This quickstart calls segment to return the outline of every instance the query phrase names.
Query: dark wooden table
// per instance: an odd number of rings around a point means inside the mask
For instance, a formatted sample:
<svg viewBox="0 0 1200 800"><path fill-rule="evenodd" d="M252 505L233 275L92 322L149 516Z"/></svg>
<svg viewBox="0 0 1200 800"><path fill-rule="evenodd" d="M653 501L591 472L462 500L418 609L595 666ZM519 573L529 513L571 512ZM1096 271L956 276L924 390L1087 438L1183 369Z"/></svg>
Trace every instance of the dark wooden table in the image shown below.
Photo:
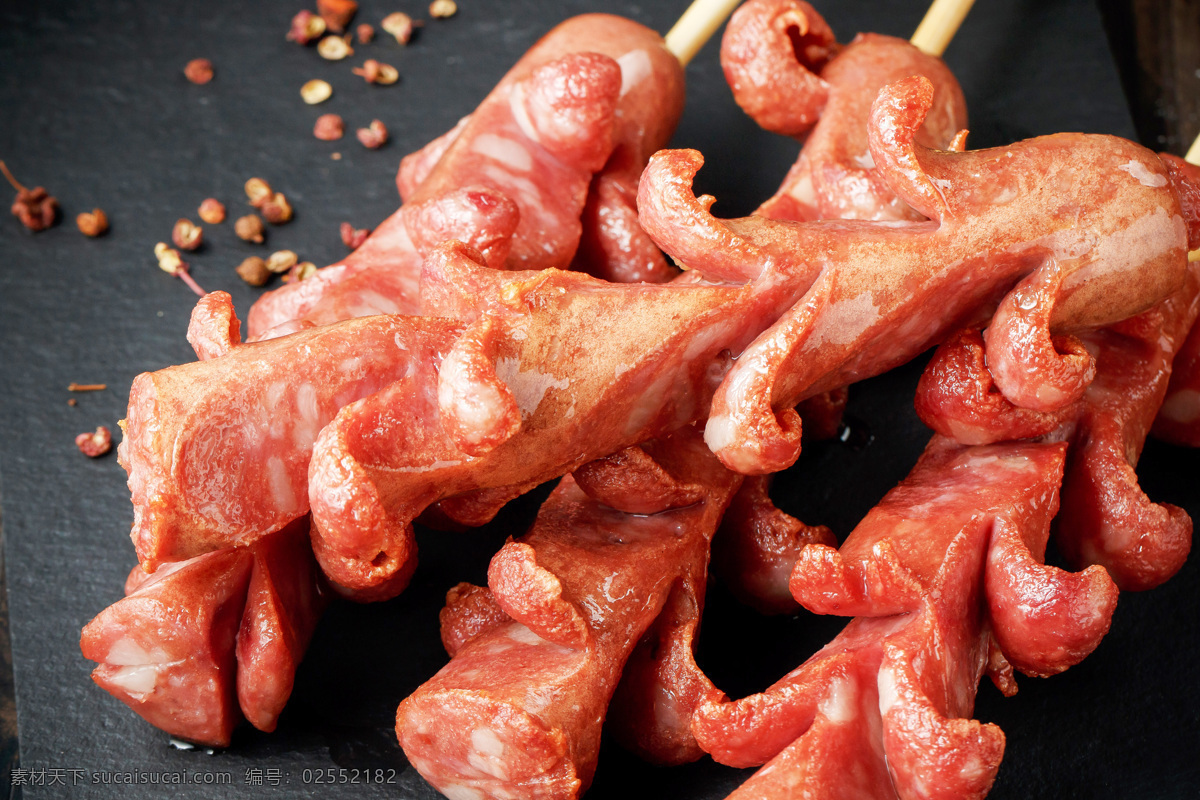
<svg viewBox="0 0 1200 800"><path fill-rule="evenodd" d="M1099 0L1113 51L1119 65L1125 90L1142 143L1155 149L1183 154L1200 133L1200 0ZM11 787L11 771L19 760L17 723L8 628L7 593L3 591L2 559L0 561L0 797L20 797L20 787Z"/></svg>

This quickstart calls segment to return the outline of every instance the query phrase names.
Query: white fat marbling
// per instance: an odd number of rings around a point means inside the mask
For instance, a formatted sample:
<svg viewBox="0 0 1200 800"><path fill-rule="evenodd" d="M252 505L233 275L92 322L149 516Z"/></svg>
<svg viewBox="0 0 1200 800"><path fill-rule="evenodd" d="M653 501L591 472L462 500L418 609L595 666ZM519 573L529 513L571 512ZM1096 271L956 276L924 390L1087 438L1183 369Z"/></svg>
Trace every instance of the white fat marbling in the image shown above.
<svg viewBox="0 0 1200 800"><path fill-rule="evenodd" d="M157 680L159 667L155 665L144 665L140 666L125 666L115 671L108 676L110 682L121 688L134 697L140 697L154 690Z"/></svg>
<svg viewBox="0 0 1200 800"><path fill-rule="evenodd" d="M524 172L530 171L533 165L532 157L527 149L521 143L509 138L490 133L485 133L478 136L472 144L472 151L504 164L517 171Z"/></svg>
<svg viewBox="0 0 1200 800"><path fill-rule="evenodd" d="M266 462L267 477L272 497L278 510L286 512L296 508L296 494L284 463L278 456L271 456Z"/></svg>
<svg viewBox="0 0 1200 800"><path fill-rule="evenodd" d="M818 706L818 710L833 723L841 724L853 721L857 716L855 704L857 699L857 689L847 677L840 677L830 683L827 695Z"/></svg>
<svg viewBox="0 0 1200 800"><path fill-rule="evenodd" d="M886 715L899 699L894 671L889 667L880 668L877 679L879 695L879 706L881 715Z"/></svg>
<svg viewBox="0 0 1200 800"><path fill-rule="evenodd" d="M511 627L507 633L508 637L513 640L528 645L540 645L545 641L539 636L527 627L523 625L516 624Z"/></svg>
<svg viewBox="0 0 1200 800"><path fill-rule="evenodd" d="M819 331L812 338L835 345L850 345L881 317L880 310L871 293L867 291L854 297L841 300L828 305L822 317Z"/></svg>
<svg viewBox="0 0 1200 800"><path fill-rule="evenodd" d="M507 386L523 416L533 415L550 389L566 389L570 383L569 379L556 377L536 369L521 371L519 358L501 358L496 361L496 373L499 380Z"/></svg>
<svg viewBox="0 0 1200 800"><path fill-rule="evenodd" d="M518 83L511 92L509 102L510 108L513 118L521 132L529 139L534 142L539 142L539 137L526 109L524 85Z"/></svg>
<svg viewBox="0 0 1200 800"><path fill-rule="evenodd" d="M733 445L737 439L737 426L733 419L727 414L721 414L710 417L705 427L704 439L707 446L715 453L719 453Z"/></svg>
<svg viewBox="0 0 1200 800"><path fill-rule="evenodd" d="M448 800L486 800L486 795L481 791L469 786L451 783L438 786L438 788Z"/></svg>
<svg viewBox="0 0 1200 800"><path fill-rule="evenodd" d="M123 637L110 646L105 662L115 666L140 666L164 663L169 658L165 652L158 648L152 652L147 650L131 638Z"/></svg>
<svg viewBox="0 0 1200 800"><path fill-rule="evenodd" d="M1118 169L1126 172L1143 185L1152 188L1159 188L1164 186L1169 182L1166 176L1152 171L1142 162L1132 159L1125 164L1118 166Z"/></svg>

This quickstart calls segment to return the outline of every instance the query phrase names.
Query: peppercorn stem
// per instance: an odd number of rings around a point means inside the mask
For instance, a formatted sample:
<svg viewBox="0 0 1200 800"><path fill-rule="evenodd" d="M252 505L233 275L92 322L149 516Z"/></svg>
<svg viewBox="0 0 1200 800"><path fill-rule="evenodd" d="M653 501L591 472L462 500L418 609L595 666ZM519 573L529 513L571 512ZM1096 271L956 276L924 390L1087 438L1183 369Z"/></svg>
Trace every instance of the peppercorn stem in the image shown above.
<svg viewBox="0 0 1200 800"><path fill-rule="evenodd" d="M190 275L187 266L184 265L175 273L194 293L203 298L207 294Z"/></svg>
<svg viewBox="0 0 1200 800"><path fill-rule="evenodd" d="M8 181L18 192L22 192L26 191L26 188L16 180L3 161L0 159L0 173L2 173Z"/></svg>

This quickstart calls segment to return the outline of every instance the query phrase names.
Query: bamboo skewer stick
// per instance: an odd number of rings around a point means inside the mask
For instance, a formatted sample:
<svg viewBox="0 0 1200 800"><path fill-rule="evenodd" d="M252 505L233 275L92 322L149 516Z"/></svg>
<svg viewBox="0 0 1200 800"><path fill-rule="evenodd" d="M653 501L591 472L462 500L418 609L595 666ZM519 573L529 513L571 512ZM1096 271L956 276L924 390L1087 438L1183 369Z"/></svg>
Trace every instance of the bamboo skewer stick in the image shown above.
<svg viewBox="0 0 1200 800"><path fill-rule="evenodd" d="M974 0L934 0L910 41L917 48L932 56L941 57L974 3Z"/></svg>
<svg viewBox="0 0 1200 800"><path fill-rule="evenodd" d="M694 0L665 37L666 46L683 65L687 65L742 0ZM938 57L942 55L973 5L974 0L934 0L910 41L925 53Z"/></svg>
<svg viewBox="0 0 1200 800"><path fill-rule="evenodd" d="M694 0L664 38L667 49L675 55L682 65L686 66L742 0Z"/></svg>

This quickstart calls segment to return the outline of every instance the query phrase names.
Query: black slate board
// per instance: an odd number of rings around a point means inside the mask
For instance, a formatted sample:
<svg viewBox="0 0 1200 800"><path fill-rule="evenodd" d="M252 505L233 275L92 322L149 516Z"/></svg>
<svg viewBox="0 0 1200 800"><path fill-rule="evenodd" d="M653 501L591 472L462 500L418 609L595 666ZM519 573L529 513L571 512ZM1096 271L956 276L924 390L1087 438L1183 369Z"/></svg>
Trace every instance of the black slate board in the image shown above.
<svg viewBox="0 0 1200 800"><path fill-rule="evenodd" d="M92 462L75 451L73 435L120 419L133 376L193 357L183 337L194 295L155 268L151 249L207 195L223 198L238 216L244 179L259 174L287 193L297 209L293 224L270 231L269 249L287 247L322 265L343 253L336 229L342 219L371 227L397 207L393 178L397 161L469 112L518 56L559 19L589 10L612 10L666 31L685 2L462 1L458 17L429 25L405 51L384 37L358 54L394 63L403 75L398 87L376 88L282 38L298 2L108 2L0 0L0 155L29 185L44 184L60 197L68 220L98 204L108 212L114 229L103 240L86 241L69 222L32 237L6 216L0 219L0 490L24 776L26 797L160 798L163 786L92 784L115 772L228 774L231 786L192 785L168 790L177 797L435 798L395 745L391 724L396 703L444 663L435 622L445 589L460 579L482 581L489 554L529 518L537 499L522 500L482 533L420 535L422 565L411 588L397 600L374 607L336 606L322 623L276 735L240 730L231 749L214 755L170 749L166 738L92 684L77 644L80 627L117 597L134 556L127 535L131 512L123 473L112 456ZM1094 656L1059 678L1021 681L1021 694L1010 700L983 686L977 716L1003 726L1009 746L992 798L1195 797L1200 783L1200 689L1189 673L1200 652L1200 580L1194 560L1171 583L1150 593L1123 596L1111 633ZM947 55L968 96L976 148L1063 129L1134 135L1095 8L1085 0L1000 0L977 5ZM919 363L856 388L851 413L866 446L814 445L781 485L778 501L810 522L826 522L842 534L909 469L928 435L910 409ZM797 145L761 133L732 105L711 45L688 69L689 105L675 144L700 148L708 159L698 187L719 197L718 214L745 213L772 191L796 152ZM717 588L712 591L700 659L733 695L759 690L832 637L842 621L808 616L766 621L738 607ZM606 745L591 797L720 798L747 774L705 762L675 770L653 770ZM921 0L888 0L871 3L819 3L844 41L860 29L908 36L924 11ZM207 246L190 260L202 286L230 291L243 315L255 296L231 271L245 255L264 252L236 240L228 224L207 230ZM1150 444L1140 471L1150 496L1198 511L1196 453ZM391 145L369 153L351 139L329 144L311 138L312 121L324 112L341 113L352 129L380 117L393 132ZM315 784L316 769L383 770L396 785L339 782ZM331 80L336 96L320 108L302 105L297 88L313 76ZM201 55L216 62L217 78L202 88L184 82L182 64ZM373 23L397 8L424 17L422 1L363 2L362 18ZM70 381L108 383L109 390L67 403Z"/></svg>

